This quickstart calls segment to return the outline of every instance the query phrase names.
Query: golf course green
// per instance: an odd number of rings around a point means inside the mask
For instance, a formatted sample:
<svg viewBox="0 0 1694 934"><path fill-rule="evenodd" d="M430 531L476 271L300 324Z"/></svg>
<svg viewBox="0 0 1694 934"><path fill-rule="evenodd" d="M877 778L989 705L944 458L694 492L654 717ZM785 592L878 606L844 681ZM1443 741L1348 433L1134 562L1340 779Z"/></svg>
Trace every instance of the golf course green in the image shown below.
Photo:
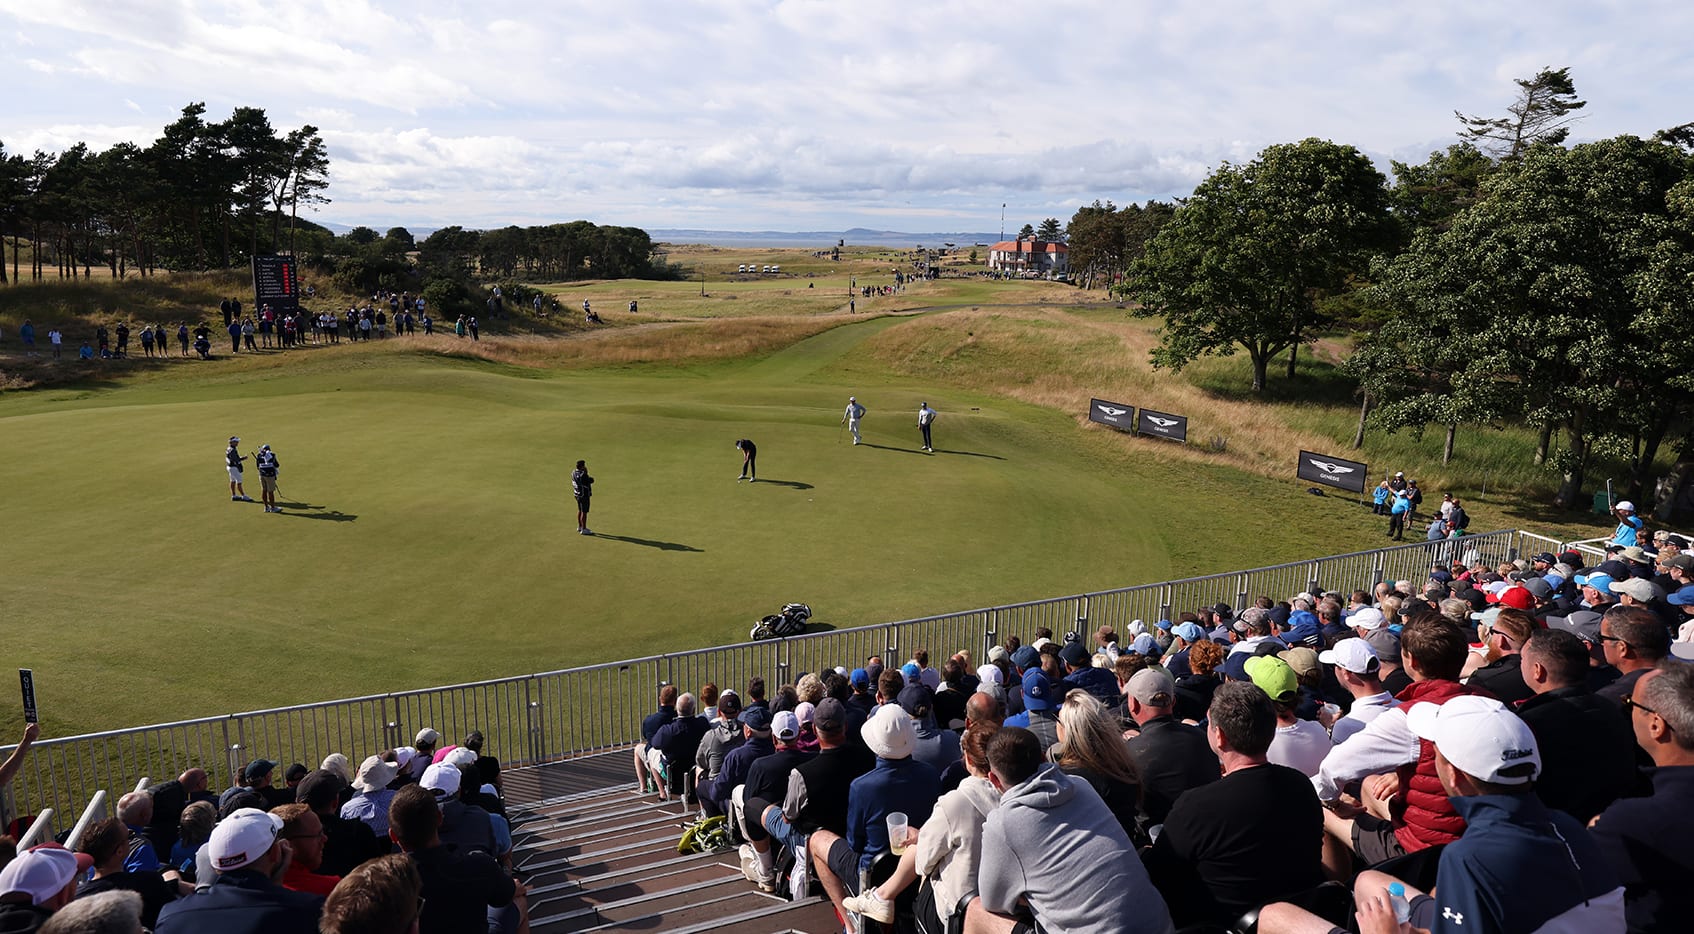
<svg viewBox="0 0 1694 934"><path fill-rule="evenodd" d="M791 600L810 603L820 626L844 627L1259 565L1375 545L1381 533L1349 503L1306 496L1300 484L1136 456L1150 444L1079 426L1073 414L887 375L860 356L866 339L917 318L842 318L843 324L770 354L726 362L557 370L360 347L318 348L261 371L182 368L180 377L0 396L0 529L5 529L0 594L16 665L35 669L46 736L113 728L276 705L482 679L744 640L753 621ZM280 516L229 498L222 460L227 436L240 435L245 453L270 443L282 461ZM576 535L568 475L580 457L596 478L591 537ZM921 400L938 409L934 455L920 453L914 415ZM853 447L840 422L849 393L865 404L864 445ZM739 483L738 437L758 443L759 482Z"/></svg>

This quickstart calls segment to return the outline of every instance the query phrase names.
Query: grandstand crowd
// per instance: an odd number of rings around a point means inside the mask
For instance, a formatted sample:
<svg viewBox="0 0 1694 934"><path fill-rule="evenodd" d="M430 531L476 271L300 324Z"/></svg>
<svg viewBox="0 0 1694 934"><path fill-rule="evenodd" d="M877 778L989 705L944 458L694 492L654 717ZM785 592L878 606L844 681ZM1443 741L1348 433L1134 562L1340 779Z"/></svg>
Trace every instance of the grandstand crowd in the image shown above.
<svg viewBox="0 0 1694 934"><path fill-rule="evenodd" d="M1240 612L1222 603L1153 624L1007 639L979 662L962 650L932 666L928 653L808 674L771 692L757 677L741 690L663 688L632 758L638 794L681 799L700 814L684 838L735 845L747 881L765 892L803 894L815 882L833 903L844 929L991 932L1404 932L1665 932L1690 930L1694 905L1694 664L1694 557L1681 537L1657 535L1654 550L1616 544L1591 568L1575 550L1490 566L1474 554L1433 564L1425 581L1387 581L1370 591L1262 596Z"/></svg>
<svg viewBox="0 0 1694 934"><path fill-rule="evenodd" d="M1240 611L1224 603L1153 623L1056 634L1043 628L991 647L980 661L964 650L933 663L928 652L803 675L793 685L662 687L632 758L637 795L680 801L694 812L682 845L735 851L749 884L771 894L826 894L845 931L1246 932L1664 932L1688 930L1694 902L1694 664L1694 557L1684 539L1660 533L1651 546L1615 545L1591 567L1576 550L1490 566L1474 553L1432 564L1426 579L1384 582L1372 590L1259 597ZM81 934L527 932L527 890L515 872L500 767L474 732L455 747L427 728L408 745L352 762L338 752L312 768L257 759L221 791L200 767L118 800L114 817L92 823L71 843L18 848L0 837L0 931ZM0 770L4 784L27 754L34 729Z"/></svg>

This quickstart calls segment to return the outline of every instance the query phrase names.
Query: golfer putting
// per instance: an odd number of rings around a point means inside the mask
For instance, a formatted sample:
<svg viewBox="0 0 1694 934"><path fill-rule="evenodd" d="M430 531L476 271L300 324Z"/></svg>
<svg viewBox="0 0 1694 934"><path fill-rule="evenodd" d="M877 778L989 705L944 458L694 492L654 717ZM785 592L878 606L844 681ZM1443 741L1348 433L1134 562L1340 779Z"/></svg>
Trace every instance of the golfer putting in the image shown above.
<svg viewBox="0 0 1694 934"><path fill-rule="evenodd" d="M737 481L746 480L750 482L756 482L756 459L757 449L755 443L748 439L740 439L734 442L734 446L743 453L743 460L742 471Z"/></svg>

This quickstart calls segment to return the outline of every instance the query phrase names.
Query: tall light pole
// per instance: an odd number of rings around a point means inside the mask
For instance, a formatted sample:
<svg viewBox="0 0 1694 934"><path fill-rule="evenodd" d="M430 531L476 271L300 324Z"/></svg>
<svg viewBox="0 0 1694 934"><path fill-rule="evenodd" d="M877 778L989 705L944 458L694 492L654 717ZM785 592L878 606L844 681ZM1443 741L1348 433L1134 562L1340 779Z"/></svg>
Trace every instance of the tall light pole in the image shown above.
<svg viewBox="0 0 1694 934"><path fill-rule="evenodd" d="M1002 203L1002 212L1000 232L1000 239L1004 241L1005 217L1005 212L1006 204Z"/></svg>

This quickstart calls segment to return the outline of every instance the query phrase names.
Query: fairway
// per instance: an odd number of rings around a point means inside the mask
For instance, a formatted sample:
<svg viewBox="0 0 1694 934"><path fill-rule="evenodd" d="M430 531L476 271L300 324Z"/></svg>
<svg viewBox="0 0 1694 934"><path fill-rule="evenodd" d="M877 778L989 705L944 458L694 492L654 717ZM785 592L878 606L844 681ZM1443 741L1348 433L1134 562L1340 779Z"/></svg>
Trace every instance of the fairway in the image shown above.
<svg viewBox="0 0 1694 934"><path fill-rule="evenodd" d="M710 364L549 372L481 361L352 350L300 356L287 367L99 389L13 393L0 400L0 527L6 531L0 594L19 666L35 667L49 735L531 672L744 640L753 621L790 600L811 603L817 624L837 628L1256 565L1375 543L1354 521L1341 536L1287 535L1263 498L1307 498L1294 487L1230 471L1140 460L1136 445L1047 409L885 375L867 381L854 356L867 339L914 319L856 319L761 358ZM221 458L229 434L249 453L269 442L281 458L281 516L229 499ZM580 457L596 478L591 537L576 536L567 476ZM926 400L939 410L935 455L920 454L914 412ZM853 447L839 423L849 393L867 405L863 446ZM738 483L740 437L759 444L759 483ZM1353 516L1347 503L1314 500L1315 516Z"/></svg>

